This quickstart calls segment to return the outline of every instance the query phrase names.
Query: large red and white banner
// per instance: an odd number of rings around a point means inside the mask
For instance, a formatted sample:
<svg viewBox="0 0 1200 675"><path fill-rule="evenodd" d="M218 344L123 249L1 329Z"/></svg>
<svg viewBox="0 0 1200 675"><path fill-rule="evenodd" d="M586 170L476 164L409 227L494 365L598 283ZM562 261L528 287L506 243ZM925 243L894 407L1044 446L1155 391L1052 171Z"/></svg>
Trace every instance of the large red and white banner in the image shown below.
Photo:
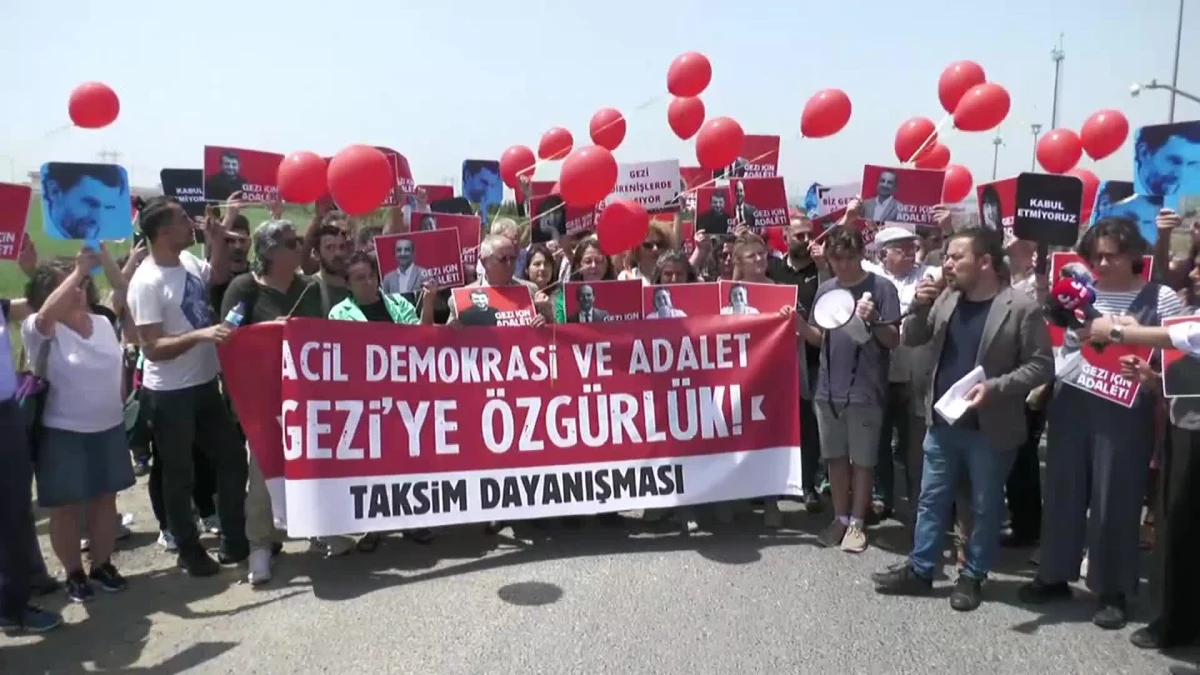
<svg viewBox="0 0 1200 675"><path fill-rule="evenodd" d="M292 536L305 537L656 508L799 493L800 481L798 363L793 321L777 316L693 318L655 323L569 324L540 328L453 328L297 319L242 328L221 348L228 389L256 459L272 493L275 514Z"/></svg>

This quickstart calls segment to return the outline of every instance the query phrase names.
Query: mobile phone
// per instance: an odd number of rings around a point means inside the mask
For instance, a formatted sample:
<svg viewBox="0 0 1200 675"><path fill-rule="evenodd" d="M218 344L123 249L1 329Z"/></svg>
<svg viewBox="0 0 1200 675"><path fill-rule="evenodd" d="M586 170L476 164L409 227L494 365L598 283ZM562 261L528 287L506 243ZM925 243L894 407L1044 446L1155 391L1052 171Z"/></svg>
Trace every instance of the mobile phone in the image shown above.
<svg viewBox="0 0 1200 675"><path fill-rule="evenodd" d="M133 244L133 248L138 247L145 239L145 235L140 232L134 232L132 240Z"/></svg>

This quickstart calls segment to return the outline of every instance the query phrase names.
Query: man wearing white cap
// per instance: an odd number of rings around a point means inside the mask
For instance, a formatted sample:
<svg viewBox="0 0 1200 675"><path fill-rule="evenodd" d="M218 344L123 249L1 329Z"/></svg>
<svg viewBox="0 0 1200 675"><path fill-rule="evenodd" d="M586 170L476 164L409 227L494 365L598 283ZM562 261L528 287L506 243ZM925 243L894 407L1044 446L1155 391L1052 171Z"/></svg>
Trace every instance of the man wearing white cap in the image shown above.
<svg viewBox="0 0 1200 675"><path fill-rule="evenodd" d="M914 404L914 388L919 388L926 379L918 376L919 348L901 346L893 350L888 377L888 391L880 437L876 478L879 501L874 513L882 520L891 517L895 507L895 483L892 439L896 439L895 458L905 465L906 472L906 496L913 513L920 488L920 457L925 424L918 416L919 406ZM890 281L896 288L899 295L901 314L907 313L914 298L917 286L923 278L941 279L941 268L917 262L917 256L920 246L920 237L912 230L893 225L882 228L875 236L874 245L878 253L878 263L864 262L864 268Z"/></svg>

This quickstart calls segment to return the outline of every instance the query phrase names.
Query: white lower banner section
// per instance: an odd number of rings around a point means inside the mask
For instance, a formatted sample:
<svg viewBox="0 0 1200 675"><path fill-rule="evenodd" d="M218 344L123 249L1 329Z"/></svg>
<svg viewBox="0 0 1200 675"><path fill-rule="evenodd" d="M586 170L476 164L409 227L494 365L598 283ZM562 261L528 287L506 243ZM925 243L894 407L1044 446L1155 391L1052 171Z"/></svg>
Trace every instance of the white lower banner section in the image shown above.
<svg viewBox="0 0 1200 675"><path fill-rule="evenodd" d="M800 447L782 447L690 457L466 472L286 481L287 526L290 537L308 537L410 529L492 521L509 521L699 504L782 495L801 494Z"/></svg>

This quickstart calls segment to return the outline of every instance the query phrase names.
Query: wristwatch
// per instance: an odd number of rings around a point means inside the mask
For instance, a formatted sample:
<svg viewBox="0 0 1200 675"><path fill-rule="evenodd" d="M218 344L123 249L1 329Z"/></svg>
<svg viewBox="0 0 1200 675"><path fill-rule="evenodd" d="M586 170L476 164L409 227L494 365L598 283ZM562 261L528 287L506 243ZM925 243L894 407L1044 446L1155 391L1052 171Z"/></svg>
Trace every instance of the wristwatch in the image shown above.
<svg viewBox="0 0 1200 675"><path fill-rule="evenodd" d="M1123 326L1119 325L1115 325L1110 329L1108 337L1114 343L1121 343L1124 337Z"/></svg>

